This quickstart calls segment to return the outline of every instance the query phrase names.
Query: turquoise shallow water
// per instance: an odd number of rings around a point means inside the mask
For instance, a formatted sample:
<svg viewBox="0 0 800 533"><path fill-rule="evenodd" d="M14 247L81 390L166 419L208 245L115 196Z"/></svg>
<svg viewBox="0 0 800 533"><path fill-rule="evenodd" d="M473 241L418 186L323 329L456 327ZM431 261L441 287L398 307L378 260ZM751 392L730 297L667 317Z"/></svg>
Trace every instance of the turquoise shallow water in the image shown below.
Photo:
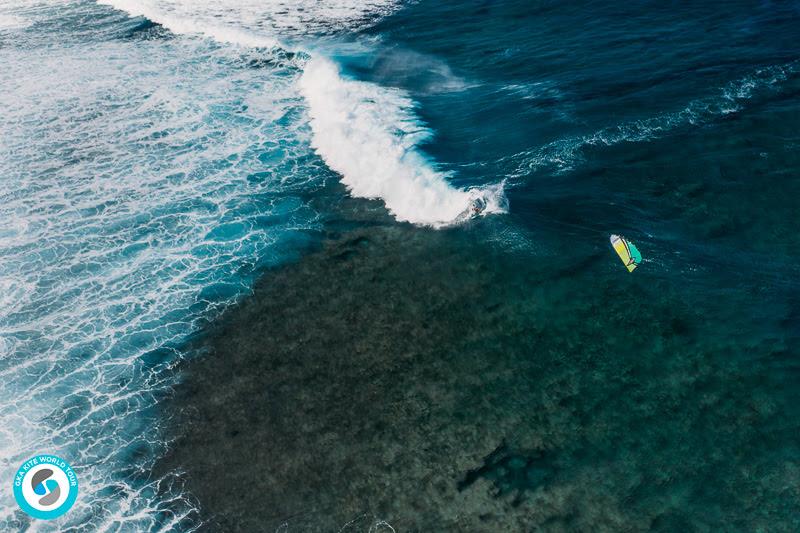
<svg viewBox="0 0 800 533"><path fill-rule="evenodd" d="M0 445L3 476L33 453L52 452L68 458L86 487L74 511L55 524L32 523L3 491L0 526L12 529L188 530L207 522L225 530L258 527L322 530L386 528L381 519L401 530L795 531L798 525L797 355L800 335L798 205L800 194L800 7L794 2L614 6L608 3L452 2L203 2L110 0L106 2L8 2L0 10L0 260ZM612 232L633 239L646 261L629 275L607 244ZM473 196L488 201L486 216L453 226ZM267 501L234 495L243 478Z"/></svg>

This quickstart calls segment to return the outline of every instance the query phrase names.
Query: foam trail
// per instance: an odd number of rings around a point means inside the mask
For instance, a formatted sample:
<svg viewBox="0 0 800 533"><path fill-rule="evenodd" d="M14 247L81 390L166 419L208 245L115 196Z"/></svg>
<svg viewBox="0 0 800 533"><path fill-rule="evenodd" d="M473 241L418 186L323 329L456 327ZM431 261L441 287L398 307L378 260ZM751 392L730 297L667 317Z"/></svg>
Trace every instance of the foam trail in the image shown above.
<svg viewBox="0 0 800 533"><path fill-rule="evenodd" d="M8 30L21 29L29 26L31 23L30 21L22 17L14 15L8 14L4 14L0 13L0 31L4 30Z"/></svg>
<svg viewBox="0 0 800 533"><path fill-rule="evenodd" d="M625 142L645 142L668 135L682 128L699 125L741 111L747 101L762 93L779 90L782 84L796 76L800 68L800 61L795 60L788 63L758 69L746 76L731 82L711 96L694 100L678 111L662 113L652 117L619 124L604 128L588 135L559 139L534 150L522 152L504 159L521 162L516 169L508 173L512 180L525 177L532 171L542 167L553 167L560 172L572 170L575 165L583 161L583 152L587 147L612 146Z"/></svg>
<svg viewBox="0 0 800 533"><path fill-rule="evenodd" d="M369 25L398 8L398 0L238 0L234 2L215 0L98 0L99 3L106 4L135 16L143 16L167 28L176 34L203 35L219 42L251 47L266 47L283 46L277 37L294 41L304 40L310 35L352 31Z"/></svg>
<svg viewBox="0 0 800 533"><path fill-rule="evenodd" d="M0 435L0 478L7 479L22 460L42 450L62 455L81 467L81 494L74 510L55 522L29 524L8 493L0 490L0 530L5 531L161 531L191 529L202 521L174 473L154 480L153 463L167 449L158 404L174 384L174 365L185 355L177 348L204 323L247 292L259 269L291 258L307 229L316 227L316 215L295 193L317 178L318 161L307 166L308 129L296 120L304 107L295 82L308 55L299 53L291 64L258 69L246 68L241 58L283 46L274 36L289 40L361 26L385 13L395 1L242 0L233 7L214 0L99 0L135 16L143 16L174 32L203 39L108 39L106 32L129 32L130 21L108 20L97 41L89 40L92 21L116 18L94 3L33 3L13 25L32 24L27 33L47 46L20 46L0 72L0 174L15 186L0 190ZM356 196L381 197L399 219L438 227L456 220L474 198L485 198L485 213L503 210L502 186L468 190L454 189L416 147L431 134L413 114L414 103L401 91L343 79L331 61L312 58L302 83L313 118L313 142L330 166L342 173ZM354 159L341 161L320 147L327 138ZM55 47L52 36L67 38Z"/></svg>
<svg viewBox="0 0 800 533"><path fill-rule="evenodd" d="M342 77L336 65L330 60L320 57L309 60L300 81L300 89L307 101L313 134L312 146L332 170L341 174L343 182L354 196L383 200L387 208L398 220L435 227L441 227L461 220L475 198L480 198L487 204L482 214L504 212L506 203L501 186L465 190L456 188L449 184L446 173L436 170L429 160L417 149L420 143L431 138L433 132L422 124L414 112L414 102L402 91Z"/></svg>
<svg viewBox="0 0 800 533"><path fill-rule="evenodd" d="M317 215L294 194L313 180L318 164L303 166L308 154L307 131L297 120L304 106L295 86L296 69L280 66L251 69L242 66L242 50L201 39L108 39L106 31L121 34L133 25L106 8L83 2L36 6L20 13L34 22L25 42L3 52L0 87L0 173L4 186L0 192L0 479L11 479L20 462L37 453L52 452L75 464L82 488L74 510L51 522L29 520L6 489L0 490L0 531L185 531L199 521L194 502L188 500L175 473L155 478L152 464L167 450L160 402L174 384L174 366L184 355L180 348L190 334L248 291L259 269L293 257ZM86 39L96 20L109 20L97 39Z"/></svg>
<svg viewBox="0 0 800 533"><path fill-rule="evenodd" d="M506 202L501 185L469 190L456 189L447 182L447 174L436 170L430 162L416 147L433 135L414 114L414 102L402 91L365 82L343 79L333 61L319 57L306 62L300 85L308 104L313 133L313 146L329 167L342 175L342 180L354 196L381 199L397 220L435 227L440 227L468 218L472 201L479 198L484 209L481 214L505 212ZM305 50L283 44L271 36L277 34L298 35L338 29L342 21L365 20L381 16L394 7L394 1L353 2L349 0L289 4L279 0L267 1L267 7L293 12L291 16L278 19L266 14L263 2L244 1L237 8L238 19L234 21L216 2L205 0L189 3L176 0L163 2L148 0L98 0L136 16L143 16L166 27L174 33L205 36L216 41L250 47L281 48L296 52ZM319 28L318 20L327 20L330 26Z"/></svg>
<svg viewBox="0 0 800 533"><path fill-rule="evenodd" d="M98 0L98 4L104 4L126 12L132 16L141 16L164 27L177 34L194 35L201 35L221 43L232 44L256 48L274 48L283 46L278 40L270 36L218 23L212 23L205 21L201 18L194 18L183 16L162 8L156 2L129 0Z"/></svg>

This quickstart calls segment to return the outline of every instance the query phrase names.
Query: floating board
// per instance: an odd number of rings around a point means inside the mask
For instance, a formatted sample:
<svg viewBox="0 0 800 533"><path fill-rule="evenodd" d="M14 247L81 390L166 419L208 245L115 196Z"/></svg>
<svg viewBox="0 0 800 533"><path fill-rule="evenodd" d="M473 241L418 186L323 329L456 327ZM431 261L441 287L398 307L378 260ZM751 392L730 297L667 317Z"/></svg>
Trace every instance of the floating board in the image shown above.
<svg viewBox="0 0 800 533"><path fill-rule="evenodd" d="M627 268L630 273L642 262L642 257L639 251L633 244L623 237L616 235L610 235L610 241L613 247Z"/></svg>

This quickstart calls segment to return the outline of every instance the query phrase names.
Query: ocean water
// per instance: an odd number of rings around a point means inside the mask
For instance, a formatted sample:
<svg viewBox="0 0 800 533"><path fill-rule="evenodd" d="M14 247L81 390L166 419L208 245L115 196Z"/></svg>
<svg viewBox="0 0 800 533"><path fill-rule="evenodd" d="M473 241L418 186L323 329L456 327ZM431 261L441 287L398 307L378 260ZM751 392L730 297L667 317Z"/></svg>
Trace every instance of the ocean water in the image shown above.
<svg viewBox="0 0 800 533"><path fill-rule="evenodd" d="M73 511L53 522L33 521L17 508L9 491L0 491L0 530L36 531L334 530L501 531L795 531L800 527L799 406L800 258L800 4L793 2L674 4L386 1L12 0L0 10L0 482L34 453L49 452L68 459L80 477L81 495ZM635 241L646 260L628 275L607 243L613 232ZM475 198L487 206L476 219L468 213ZM237 494L242 479L262 490ZM274 455L251 451L271 442Z"/></svg>

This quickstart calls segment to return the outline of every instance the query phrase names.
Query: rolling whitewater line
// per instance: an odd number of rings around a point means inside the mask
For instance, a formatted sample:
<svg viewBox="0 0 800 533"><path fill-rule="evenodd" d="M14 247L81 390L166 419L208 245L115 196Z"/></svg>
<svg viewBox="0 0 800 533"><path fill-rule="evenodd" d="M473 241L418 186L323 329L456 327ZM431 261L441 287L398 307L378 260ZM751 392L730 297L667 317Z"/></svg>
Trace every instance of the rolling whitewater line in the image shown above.
<svg viewBox="0 0 800 533"><path fill-rule="evenodd" d="M507 212L503 182L479 188L460 189L450 185L448 173L437 170L434 163L419 149L419 145L433 137L433 133L415 114L416 103L402 90L345 78L333 61L303 46L286 44L271 35L245 28L235 28L225 21L224 13L212 12L201 18L181 2L170 2L171 10L149 1L137 2L129 0L98 0L136 16L143 16L178 34L195 34L220 42L252 48L278 48L302 54L296 64L302 72L299 81L299 89L307 103L312 132L312 146L328 167L339 174L342 182L354 197L382 200L388 210L398 221L437 228L459 223L472 217ZM365 5L346 2L337 7L344 12L355 12L361 16L366 9L386 9L373 2Z"/></svg>

